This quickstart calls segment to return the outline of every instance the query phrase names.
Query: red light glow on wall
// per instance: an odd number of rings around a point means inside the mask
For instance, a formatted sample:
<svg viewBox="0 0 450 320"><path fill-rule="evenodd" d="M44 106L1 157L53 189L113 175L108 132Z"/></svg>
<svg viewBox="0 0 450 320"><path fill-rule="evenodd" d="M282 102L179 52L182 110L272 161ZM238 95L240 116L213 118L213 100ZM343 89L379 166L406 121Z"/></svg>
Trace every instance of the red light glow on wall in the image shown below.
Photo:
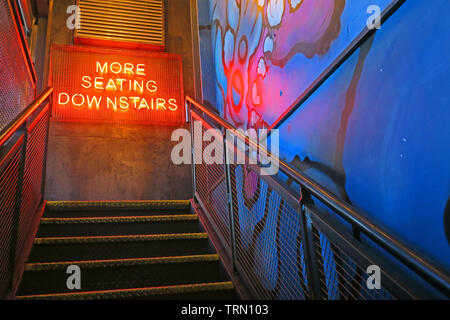
<svg viewBox="0 0 450 320"><path fill-rule="evenodd" d="M51 66L51 84L54 88L54 96L52 116L56 119L92 121L117 121L158 124L178 124L184 122L183 90L181 64L181 57L173 54L92 47L53 45L52 49Z"/></svg>

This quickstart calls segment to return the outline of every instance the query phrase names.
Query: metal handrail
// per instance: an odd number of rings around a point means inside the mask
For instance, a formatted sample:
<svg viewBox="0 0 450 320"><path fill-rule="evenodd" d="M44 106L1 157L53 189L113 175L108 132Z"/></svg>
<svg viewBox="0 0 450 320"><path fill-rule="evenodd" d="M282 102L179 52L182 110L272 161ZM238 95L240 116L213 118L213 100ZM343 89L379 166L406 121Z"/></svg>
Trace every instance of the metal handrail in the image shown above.
<svg viewBox="0 0 450 320"><path fill-rule="evenodd" d="M325 81L357 50L365 42L367 38L375 33L377 29L364 28L360 33L341 53L311 84L286 110L284 113L279 116L269 128L268 132L279 127L308 100ZM385 8L381 14L380 19L381 24L385 23L403 4L407 0L394 0Z"/></svg>
<svg viewBox="0 0 450 320"><path fill-rule="evenodd" d="M24 123L34 112L53 92L53 88L49 87L25 109L19 117L13 122L10 125L0 136L0 146L2 146Z"/></svg>
<svg viewBox="0 0 450 320"><path fill-rule="evenodd" d="M307 176L283 161L276 156L271 154L270 151L266 151L268 156L272 158L278 158L279 164L279 169L290 178L294 180L308 192L316 197L320 200L328 207L334 211L341 217L361 231L378 245L387 251L438 289L447 295L450 295L450 276L442 272L437 268L429 263L381 229L365 218L363 213L340 199L324 187ZM185 101L189 102L189 108L193 105L226 129L232 130L238 130L232 125L216 113L200 104L193 99L187 96ZM253 145L255 147L259 147L256 143L238 131L234 131L236 135Z"/></svg>

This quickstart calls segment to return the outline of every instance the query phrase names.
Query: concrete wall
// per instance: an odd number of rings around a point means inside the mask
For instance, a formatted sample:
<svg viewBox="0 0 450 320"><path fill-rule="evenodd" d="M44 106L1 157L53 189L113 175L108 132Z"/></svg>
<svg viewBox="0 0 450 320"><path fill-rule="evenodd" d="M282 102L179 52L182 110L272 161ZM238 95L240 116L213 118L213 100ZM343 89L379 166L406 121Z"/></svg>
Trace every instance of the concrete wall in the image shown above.
<svg viewBox="0 0 450 320"><path fill-rule="evenodd" d="M171 150L174 144L169 140L174 127L109 124L91 124L75 122L61 122L51 121L49 139L49 148L47 165L46 200L135 200L158 199L187 199L192 197L191 174L191 167L186 165L180 166L173 165L170 158ZM183 62L183 77L185 94L192 95L194 91L194 85L192 79L192 56L189 0L166 0L166 40L167 52L181 54ZM52 15L51 34L51 43L64 44L73 44L73 33L66 28L66 8L75 2L71 0L56 0L54 4Z"/></svg>
<svg viewBox="0 0 450 320"><path fill-rule="evenodd" d="M182 56L183 70L183 79L185 94L191 96L193 96L195 90L194 86L193 75L192 41L190 19L190 0L165 0L166 24L166 47L168 52L181 55Z"/></svg>

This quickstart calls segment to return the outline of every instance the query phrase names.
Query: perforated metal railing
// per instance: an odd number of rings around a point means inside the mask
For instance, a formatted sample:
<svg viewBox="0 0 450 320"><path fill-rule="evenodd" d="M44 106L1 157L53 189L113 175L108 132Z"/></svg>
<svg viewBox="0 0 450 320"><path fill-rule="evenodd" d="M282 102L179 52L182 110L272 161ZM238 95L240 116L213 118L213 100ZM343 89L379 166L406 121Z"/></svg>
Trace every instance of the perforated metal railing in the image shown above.
<svg viewBox="0 0 450 320"><path fill-rule="evenodd" d="M197 193L202 200L205 207L211 213L211 217L227 245L230 247L231 243L230 224L227 199L228 195L225 172L226 166L225 168L224 162L211 164L201 163L198 160L199 163L195 165L195 173L197 177L197 180L203 182L196 186ZM194 154L193 155L195 159L201 159L203 155L201 151L205 148L206 142L202 139L200 142L202 147L194 149ZM212 128L206 122L204 126L195 126L196 134L203 137L205 131ZM193 112L192 117L194 122L195 121L200 124L201 118Z"/></svg>
<svg viewBox="0 0 450 320"><path fill-rule="evenodd" d="M32 102L35 96L35 89L33 77L34 73L31 66L27 63L25 50L21 42L20 34L18 31L19 26L15 20L13 12L13 8L14 2L4 0L0 2L0 108L0 130L2 130L22 112L26 106Z"/></svg>
<svg viewBox="0 0 450 320"><path fill-rule="evenodd" d="M10 297L18 282L25 263L27 247L30 248L33 238L34 227L39 220L41 212L40 208L43 202L45 168L47 149L49 116L53 89L49 88L45 91L30 105L24 111L21 116L0 132L0 264L0 298Z"/></svg>
<svg viewBox="0 0 450 320"><path fill-rule="evenodd" d="M276 187L271 179L260 175L256 167L245 165L230 165L230 179L233 217L235 229L236 243L236 263L252 284L260 299L307 299L313 297L308 285L309 281L306 271L306 264L304 252L304 240L302 234L302 222L301 217L298 213L298 201L286 194Z"/></svg>
<svg viewBox="0 0 450 320"><path fill-rule="evenodd" d="M226 139L226 131L236 129L218 115L187 97L186 106L191 126L194 198L201 218L217 246L224 248L220 252L228 270L235 274L234 280L245 287L250 299L369 299L373 300L388 299L448 298L450 294L448 274L430 264L366 219L363 215L302 173L279 160L280 171L276 176L261 175L261 164L250 164L249 155L257 146L235 130L232 136L247 142L246 148L242 148ZM221 134L213 139L202 139L208 129L218 129ZM211 152L211 142L216 140L225 147L222 152ZM212 154L214 161L204 161L207 154ZM245 161L236 162L238 153Z"/></svg>

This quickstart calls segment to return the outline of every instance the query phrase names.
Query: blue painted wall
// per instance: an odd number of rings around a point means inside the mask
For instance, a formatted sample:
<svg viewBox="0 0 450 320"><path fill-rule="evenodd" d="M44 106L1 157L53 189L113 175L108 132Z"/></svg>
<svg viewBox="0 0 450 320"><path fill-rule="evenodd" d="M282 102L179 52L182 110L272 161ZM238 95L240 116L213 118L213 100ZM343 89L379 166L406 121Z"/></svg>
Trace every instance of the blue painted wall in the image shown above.
<svg viewBox="0 0 450 320"><path fill-rule="evenodd" d="M408 0L358 51L354 53L288 121L281 126L280 139L282 157L300 167L306 168L306 172L356 207L366 211L372 220L391 232L410 246L450 271L449 220L445 208L450 195L450 82L448 76L450 72L450 62L444 58L450 56L450 43L442 40L450 35L450 5L446 0L436 1L434 6L428 7L426 1Z"/></svg>

